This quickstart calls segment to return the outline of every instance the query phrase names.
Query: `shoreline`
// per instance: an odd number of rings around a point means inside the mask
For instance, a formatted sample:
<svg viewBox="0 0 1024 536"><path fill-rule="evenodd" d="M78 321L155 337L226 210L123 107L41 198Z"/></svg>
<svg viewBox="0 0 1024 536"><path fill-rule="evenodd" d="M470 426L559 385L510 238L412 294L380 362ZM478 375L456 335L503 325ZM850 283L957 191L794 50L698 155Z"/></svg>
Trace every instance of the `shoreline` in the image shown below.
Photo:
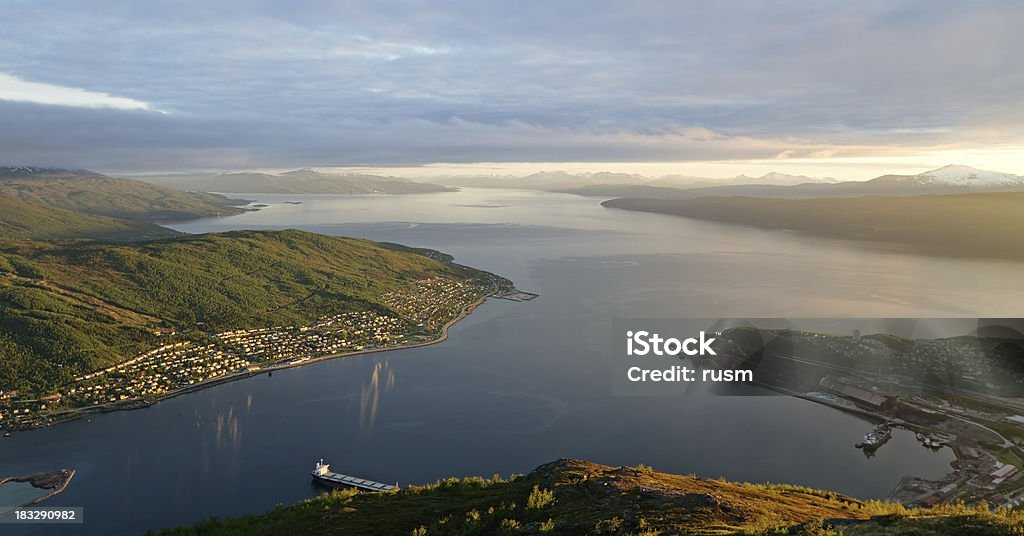
<svg viewBox="0 0 1024 536"><path fill-rule="evenodd" d="M417 348L438 344L447 340L450 328L467 317L478 307L486 302L488 298L505 299L501 296L492 294L483 296L475 302L463 307L460 313L445 323L437 337L426 341L390 347L360 350L311 358L298 362L285 362L250 371L233 374L211 379L176 390L152 399L137 399L114 403L70 409L52 414L52 420L45 424L11 431L17 433L22 433L74 421L90 415L143 409L163 401L227 383L281 370L286 370L324 361L376 353ZM530 293L523 293L536 297L537 295Z"/></svg>

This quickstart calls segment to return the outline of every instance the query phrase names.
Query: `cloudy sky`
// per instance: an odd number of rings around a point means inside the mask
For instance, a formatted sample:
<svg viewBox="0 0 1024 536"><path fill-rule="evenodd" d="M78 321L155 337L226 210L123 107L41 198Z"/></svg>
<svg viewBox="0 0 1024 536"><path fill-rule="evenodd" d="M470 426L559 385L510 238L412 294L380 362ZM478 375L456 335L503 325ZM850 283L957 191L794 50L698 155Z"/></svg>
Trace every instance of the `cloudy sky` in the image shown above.
<svg viewBox="0 0 1024 536"><path fill-rule="evenodd" d="M593 1L423 2L234 1L0 0L0 164L52 165L131 171L359 166L495 171L560 167L699 173L719 166L741 172L775 169L853 177L878 169L905 171L961 163L1024 174L1024 2L865 1L861 2L599 2Z"/></svg>

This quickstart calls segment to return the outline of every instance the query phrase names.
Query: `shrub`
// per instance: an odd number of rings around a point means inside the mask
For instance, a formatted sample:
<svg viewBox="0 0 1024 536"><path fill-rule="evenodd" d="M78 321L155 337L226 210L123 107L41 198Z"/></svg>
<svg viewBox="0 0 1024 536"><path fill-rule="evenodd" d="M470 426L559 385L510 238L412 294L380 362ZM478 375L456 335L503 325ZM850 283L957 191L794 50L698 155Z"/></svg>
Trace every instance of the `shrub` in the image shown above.
<svg viewBox="0 0 1024 536"><path fill-rule="evenodd" d="M779 514L774 512L761 515L756 518L749 524L746 527L742 534L755 535L773 535L781 532L786 534L786 522Z"/></svg>
<svg viewBox="0 0 1024 536"><path fill-rule="evenodd" d="M501 520L500 525L501 530L506 533L510 533L517 532L521 527L521 523L514 519L510 518L506 518Z"/></svg>
<svg viewBox="0 0 1024 536"><path fill-rule="evenodd" d="M909 513L907 508L902 504L894 502L877 500L869 500L862 506L862 510L872 516L885 515L894 515L905 516Z"/></svg>
<svg viewBox="0 0 1024 536"><path fill-rule="evenodd" d="M553 491L547 489L541 490L536 484L532 489L531 493L527 501L527 509L541 509L551 505L555 502L554 493Z"/></svg>
<svg viewBox="0 0 1024 536"><path fill-rule="evenodd" d="M598 521L595 525L594 530L595 534L617 534L621 529L623 524L623 520L617 516L612 518Z"/></svg>

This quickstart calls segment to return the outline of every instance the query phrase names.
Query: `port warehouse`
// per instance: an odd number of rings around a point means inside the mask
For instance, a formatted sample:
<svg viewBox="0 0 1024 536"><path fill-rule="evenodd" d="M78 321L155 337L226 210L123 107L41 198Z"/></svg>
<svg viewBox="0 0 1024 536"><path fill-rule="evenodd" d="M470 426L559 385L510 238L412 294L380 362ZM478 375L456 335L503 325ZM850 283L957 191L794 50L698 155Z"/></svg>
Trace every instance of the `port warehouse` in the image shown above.
<svg viewBox="0 0 1024 536"><path fill-rule="evenodd" d="M872 409L893 410L897 404L897 397L875 392L865 385L853 379L839 376L827 375L821 379L819 385L830 392L848 399Z"/></svg>

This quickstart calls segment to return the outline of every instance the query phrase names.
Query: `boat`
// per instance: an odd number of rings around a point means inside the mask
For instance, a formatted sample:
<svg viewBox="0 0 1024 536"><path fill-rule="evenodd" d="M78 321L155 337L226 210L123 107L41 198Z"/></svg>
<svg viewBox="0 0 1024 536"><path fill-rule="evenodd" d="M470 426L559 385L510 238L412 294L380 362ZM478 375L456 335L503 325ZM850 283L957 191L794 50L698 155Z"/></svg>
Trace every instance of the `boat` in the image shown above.
<svg viewBox="0 0 1024 536"><path fill-rule="evenodd" d="M921 442L923 446L935 450L939 449L945 446L945 441L937 436L929 435L919 433L915 435L920 443Z"/></svg>
<svg viewBox="0 0 1024 536"><path fill-rule="evenodd" d="M888 441L891 437L891 430L888 424L881 424L873 430L865 435L863 440L855 444L855 447L863 449L867 452L872 452Z"/></svg>
<svg viewBox="0 0 1024 536"><path fill-rule="evenodd" d="M394 491L399 489L397 483L393 485L373 481L353 476L330 471L329 465L321 458L315 465L310 474L315 482L328 487L335 488L355 488L366 491L382 492L383 491Z"/></svg>

